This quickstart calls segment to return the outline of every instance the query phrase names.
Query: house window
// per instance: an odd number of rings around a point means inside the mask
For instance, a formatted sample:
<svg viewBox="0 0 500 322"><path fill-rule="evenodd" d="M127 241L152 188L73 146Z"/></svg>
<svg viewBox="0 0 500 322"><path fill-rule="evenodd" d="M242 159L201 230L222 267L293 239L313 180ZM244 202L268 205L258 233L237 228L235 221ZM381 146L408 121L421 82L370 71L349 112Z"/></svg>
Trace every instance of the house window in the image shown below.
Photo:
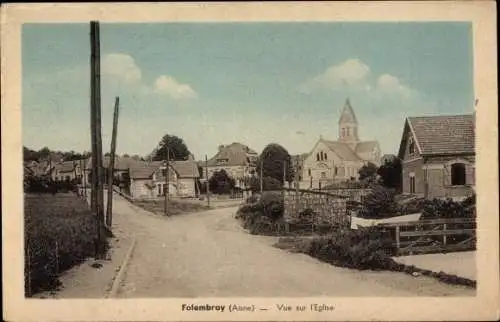
<svg viewBox="0 0 500 322"><path fill-rule="evenodd" d="M346 135L349 136L350 134L350 130L348 127L346 130Z"/></svg>
<svg viewBox="0 0 500 322"><path fill-rule="evenodd" d="M466 183L466 173L465 164L461 163L453 163L451 167L451 181L452 185L456 186L459 185L465 185Z"/></svg>
<svg viewBox="0 0 500 322"><path fill-rule="evenodd" d="M413 139L412 138L411 136L409 139L409 152L410 154L414 154L415 152L415 144Z"/></svg>
<svg viewBox="0 0 500 322"><path fill-rule="evenodd" d="M327 159L327 154L325 152L324 157L325 162Z"/></svg>
<svg viewBox="0 0 500 322"><path fill-rule="evenodd" d="M311 176L311 169L308 169L308 174L310 178Z"/></svg>
<svg viewBox="0 0 500 322"><path fill-rule="evenodd" d="M343 137L345 137L345 128L342 128L341 131L342 132L341 135Z"/></svg>
<svg viewBox="0 0 500 322"><path fill-rule="evenodd" d="M162 194L162 186L160 183L158 186L158 196L161 196Z"/></svg>
<svg viewBox="0 0 500 322"><path fill-rule="evenodd" d="M415 179L414 175L410 174L409 183L409 192L412 194L416 193L415 192Z"/></svg>
<svg viewBox="0 0 500 322"><path fill-rule="evenodd" d="M321 178L324 178L322 179L326 178L326 172L321 172Z"/></svg>
<svg viewBox="0 0 500 322"><path fill-rule="evenodd" d="M317 153L317 161L320 161L320 155L321 154Z"/></svg>
<svg viewBox="0 0 500 322"><path fill-rule="evenodd" d="M336 177L338 174L338 169L336 165L334 168L334 173Z"/></svg>

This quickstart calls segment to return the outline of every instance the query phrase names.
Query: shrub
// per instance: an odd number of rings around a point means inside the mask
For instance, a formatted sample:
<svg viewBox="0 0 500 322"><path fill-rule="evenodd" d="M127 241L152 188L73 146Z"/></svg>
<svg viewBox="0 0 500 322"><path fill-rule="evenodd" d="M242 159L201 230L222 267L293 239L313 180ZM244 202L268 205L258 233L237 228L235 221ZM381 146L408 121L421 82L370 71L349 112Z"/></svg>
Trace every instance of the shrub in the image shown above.
<svg viewBox="0 0 500 322"><path fill-rule="evenodd" d="M451 218L473 218L476 216L475 207L475 197L471 197L461 202L457 202L450 199L443 200L439 199L427 200L424 204L422 215L421 219Z"/></svg>
<svg viewBox="0 0 500 322"><path fill-rule="evenodd" d="M284 202L283 197L280 193L272 192L264 192L261 197L259 203L262 208L262 215L267 217L273 221L275 221L283 217L284 211Z"/></svg>
<svg viewBox="0 0 500 322"><path fill-rule="evenodd" d="M360 217L374 219L392 217L398 214L400 210L398 205L395 200L396 192L397 191L377 185L372 188L372 192L365 197L363 207L359 214Z"/></svg>
<svg viewBox="0 0 500 322"><path fill-rule="evenodd" d="M393 260L385 253L389 252L390 239L379 230L375 228L364 228L358 230L342 229L337 231L334 235L327 237L321 237L313 240L307 253L312 256L329 263L339 266L360 269L372 269L376 270L385 269L389 269Z"/></svg>
<svg viewBox="0 0 500 322"><path fill-rule="evenodd" d="M28 296L39 291L52 290L59 285L58 274L81 262L87 258L94 255L95 245L95 218L90 211L87 204L83 199L79 199L75 196L47 195L25 195L25 291Z"/></svg>

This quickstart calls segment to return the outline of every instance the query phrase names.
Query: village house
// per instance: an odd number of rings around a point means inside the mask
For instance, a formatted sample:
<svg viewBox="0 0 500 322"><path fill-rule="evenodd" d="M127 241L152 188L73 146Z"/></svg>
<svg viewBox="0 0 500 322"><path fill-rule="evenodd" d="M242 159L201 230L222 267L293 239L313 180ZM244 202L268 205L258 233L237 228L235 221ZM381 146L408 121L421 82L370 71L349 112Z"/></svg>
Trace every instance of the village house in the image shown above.
<svg viewBox="0 0 500 322"><path fill-rule="evenodd" d="M71 161L63 161L56 163L52 163L48 166L52 168L49 170L52 180L57 181L67 181L80 180L83 175L82 167L81 169L79 160L73 160Z"/></svg>
<svg viewBox="0 0 500 322"><path fill-rule="evenodd" d="M129 172L129 169L135 165L141 162L131 157L125 157L115 156L113 173L116 178L123 179L123 175ZM91 179L92 162L92 158L88 158L82 161L85 174L84 176L85 180L84 184L87 186L90 186L92 178ZM111 157L108 155L103 158L103 166L105 169L105 171L108 171ZM107 173L105 176L107 177Z"/></svg>
<svg viewBox="0 0 500 322"><path fill-rule="evenodd" d="M300 186L304 188L318 188L323 185L349 180L356 180L359 176L358 172L361 167L369 162L379 166L381 151L378 141L361 141L358 136L358 122L353 109L349 100L347 98L338 122L339 126L339 135L337 141L326 140L321 136L312 149L307 155L303 161L302 170L299 174L301 181Z"/></svg>
<svg viewBox="0 0 500 322"><path fill-rule="evenodd" d="M233 144L219 146L217 154L215 156L208 160L206 166L204 162L199 163L203 169L205 178L207 177L207 172L209 180L215 171L225 170L227 174L235 180L237 187L243 187L245 178L249 177L256 169L258 157L258 153L241 143L234 142Z"/></svg>
<svg viewBox="0 0 500 322"><path fill-rule="evenodd" d="M167 163L164 161L154 161L152 162L138 162L130 168L130 194L133 199L155 199L163 197L167 191L166 168ZM199 172L197 163L191 158L185 161L170 161L168 170L168 192L169 196L180 197L196 197L198 190L197 184L199 177Z"/></svg>
<svg viewBox="0 0 500 322"><path fill-rule="evenodd" d="M407 194L412 194L430 198L450 198L459 200L472 194L475 188L475 115L454 115L446 116L408 117L405 122L398 155L402 162L402 193Z"/></svg>

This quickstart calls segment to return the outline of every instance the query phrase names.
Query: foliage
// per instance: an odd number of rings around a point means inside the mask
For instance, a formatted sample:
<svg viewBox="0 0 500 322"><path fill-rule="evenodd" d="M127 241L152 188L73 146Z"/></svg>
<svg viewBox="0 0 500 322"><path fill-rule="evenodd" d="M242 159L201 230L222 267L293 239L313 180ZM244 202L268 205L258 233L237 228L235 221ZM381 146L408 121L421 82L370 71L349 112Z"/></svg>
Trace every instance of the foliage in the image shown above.
<svg viewBox="0 0 500 322"><path fill-rule="evenodd" d="M339 266L360 269L360 270L369 269L377 270L388 269L393 261L384 249L389 251L391 240L379 230L372 227L355 230L347 229L340 229L333 236L316 238L311 243L310 247L307 252L310 256L315 257L323 261Z"/></svg>
<svg viewBox="0 0 500 322"><path fill-rule="evenodd" d="M282 221L284 209L284 203L281 194L273 192L264 192L260 198L256 197L251 197L247 199L247 203L241 206L238 210L236 217L238 219L242 222L244 228L249 230L251 234L276 234L278 225Z"/></svg>
<svg viewBox="0 0 500 322"><path fill-rule="evenodd" d="M215 171L209 180L209 187L211 192L219 194L225 194L229 193L234 189L235 185L235 180L227 174L227 172L223 169L222 169L218 171Z"/></svg>
<svg viewBox="0 0 500 322"><path fill-rule="evenodd" d="M280 193L272 192L264 192L261 197L259 201L263 211L263 215L269 218L274 221L275 221L283 217L284 211L284 202L283 197Z"/></svg>
<svg viewBox="0 0 500 322"><path fill-rule="evenodd" d="M457 202L450 199L445 200L439 199L427 200L423 206L421 219L423 220L427 219L446 218L476 218L475 203L475 197L471 197L470 199L467 199L461 202Z"/></svg>
<svg viewBox="0 0 500 322"><path fill-rule="evenodd" d="M280 181L274 178L270 177L264 177L263 180L263 190L265 191L274 190L278 190L282 189L282 185ZM260 181L258 177L252 176L247 179L245 184L251 191L256 192L260 191Z"/></svg>
<svg viewBox="0 0 500 322"><path fill-rule="evenodd" d="M378 185L372 187L371 193L364 197L363 207L359 215L360 217L373 219L382 218L392 217L398 214L400 210L399 206L395 200L396 193L394 189L391 189Z"/></svg>
<svg viewBox="0 0 500 322"><path fill-rule="evenodd" d="M401 159L395 158L391 160L386 162L378 168L377 173L381 178L381 184L386 187L396 189L397 191L401 191L402 181L402 166Z"/></svg>
<svg viewBox="0 0 500 322"><path fill-rule="evenodd" d="M89 157L91 153L87 152L80 153L73 151L64 152L60 151L51 151L48 147L44 147L37 151L28 148L24 146L23 149L23 161L35 161L39 162L45 160L57 158L66 161L81 160Z"/></svg>
<svg viewBox="0 0 500 322"><path fill-rule="evenodd" d="M285 148L278 144L273 143L266 146L259 157L259 160L257 166L257 174L261 174L261 164L263 168L262 173L264 178L268 177L272 178L276 180L280 183L280 188L283 184L283 180L284 168L286 169L285 173L286 181L291 182L294 177L294 169L293 165L291 161L291 157L288 152Z"/></svg>
<svg viewBox="0 0 500 322"><path fill-rule="evenodd" d="M64 192L62 193L73 192L78 192L77 186L80 181L75 179L70 181L53 181L47 177L40 177L24 173L24 193L50 193L54 194L58 192Z"/></svg>
<svg viewBox="0 0 500 322"><path fill-rule="evenodd" d="M322 186L322 190L326 190L345 189L363 189L370 188L373 184L372 182L368 180L364 180L356 181L347 180L341 182L330 184L323 187Z"/></svg>
<svg viewBox="0 0 500 322"><path fill-rule="evenodd" d="M376 178L375 177L377 174L378 167L374 164L370 162L366 163L368 164L362 166L359 170L358 172L359 174L359 180L369 179L368 180L368 181L372 181Z"/></svg>
<svg viewBox="0 0 500 322"><path fill-rule="evenodd" d="M174 135L165 134L162 138L157 147L152 153L152 157L153 161L161 161L167 159L167 153L171 161L172 160L186 160L191 154L188 148L183 139L182 139Z"/></svg>
<svg viewBox="0 0 500 322"><path fill-rule="evenodd" d="M95 247L94 238L96 229L94 217L85 201L72 195L25 194L25 237L25 290L28 296L39 291L52 290L58 286L58 274L81 262L94 254Z"/></svg>

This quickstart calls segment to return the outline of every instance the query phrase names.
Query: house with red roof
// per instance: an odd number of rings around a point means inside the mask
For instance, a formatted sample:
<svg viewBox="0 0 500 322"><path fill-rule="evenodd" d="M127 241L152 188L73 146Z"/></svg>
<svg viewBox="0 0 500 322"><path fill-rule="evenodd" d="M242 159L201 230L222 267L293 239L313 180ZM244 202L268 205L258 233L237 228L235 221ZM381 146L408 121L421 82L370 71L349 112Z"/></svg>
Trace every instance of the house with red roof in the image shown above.
<svg viewBox="0 0 500 322"><path fill-rule="evenodd" d="M408 117L405 122L398 155L402 162L402 193L407 194L412 194L429 198L444 198L461 199L474 193L475 187L475 115L465 115L433 116Z"/></svg>

